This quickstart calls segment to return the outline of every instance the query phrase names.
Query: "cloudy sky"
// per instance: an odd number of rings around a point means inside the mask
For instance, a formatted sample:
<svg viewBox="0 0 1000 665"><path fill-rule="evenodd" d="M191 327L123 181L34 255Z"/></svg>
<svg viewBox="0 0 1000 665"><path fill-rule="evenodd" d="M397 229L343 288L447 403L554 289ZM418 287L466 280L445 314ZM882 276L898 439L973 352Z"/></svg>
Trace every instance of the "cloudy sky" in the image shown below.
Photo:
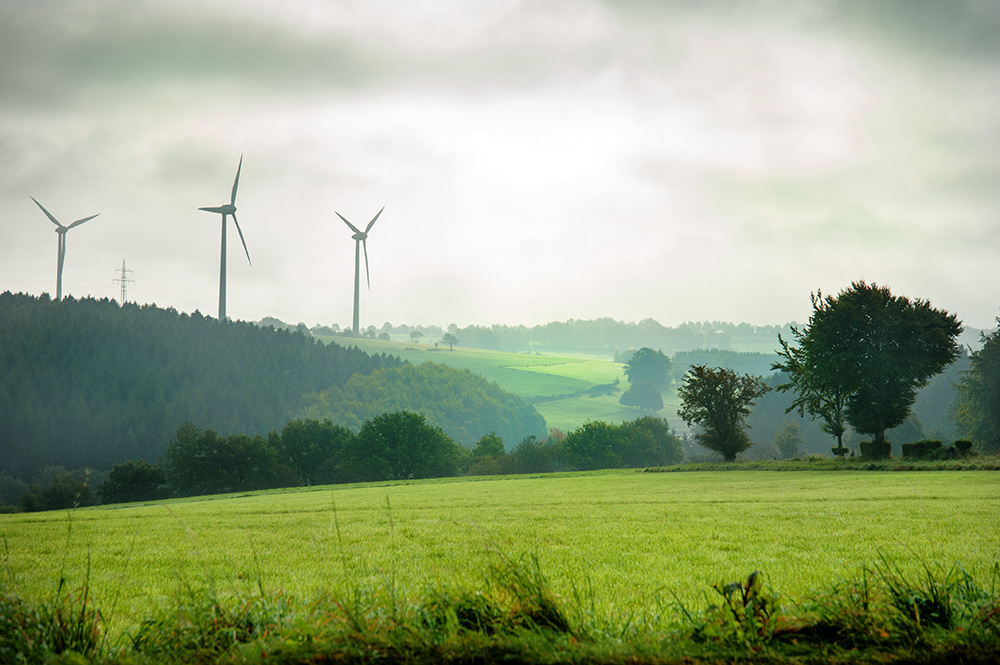
<svg viewBox="0 0 1000 665"><path fill-rule="evenodd" d="M862 278L953 312L971 327L992 328L1000 305L1000 3L990 0L815 1L462 0L41 0L0 2L0 290L55 294L57 236L31 195L64 223L99 212L101 216L69 232L63 291L74 296L119 297L116 272L124 260L131 271L128 299L217 315L221 218L196 208L227 203L240 154L244 155L237 212L253 263L250 267L230 221L227 314L237 319L350 325L355 242L335 211L361 226L385 205L368 241L372 290L362 290L361 324L536 324L572 318L655 319L665 324L709 320L771 324L808 319L810 291L834 293Z"/></svg>

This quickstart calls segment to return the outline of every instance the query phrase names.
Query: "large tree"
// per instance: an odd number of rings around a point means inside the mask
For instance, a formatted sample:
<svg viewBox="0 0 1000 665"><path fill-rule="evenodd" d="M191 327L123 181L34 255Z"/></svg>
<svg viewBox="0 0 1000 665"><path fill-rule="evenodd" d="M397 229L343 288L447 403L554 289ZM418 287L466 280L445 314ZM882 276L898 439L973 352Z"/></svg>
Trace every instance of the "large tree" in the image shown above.
<svg viewBox="0 0 1000 665"><path fill-rule="evenodd" d="M702 446L722 454L727 461L734 461L737 454L753 445L745 429L745 420L755 399L769 390L760 377L739 374L728 368L709 368L703 365L695 365L690 368L677 392L682 404L679 415L691 427L697 426L701 429L695 433L695 438Z"/></svg>
<svg viewBox="0 0 1000 665"><path fill-rule="evenodd" d="M645 382L638 382L633 384L619 399L619 403L626 406L634 406L644 411L661 411L664 405L661 394L652 384Z"/></svg>
<svg viewBox="0 0 1000 665"><path fill-rule="evenodd" d="M664 388L669 385L672 366L671 360L661 351L646 347L642 347L633 353L631 357L625 365L623 370L630 383L648 383L657 388Z"/></svg>
<svg viewBox="0 0 1000 665"><path fill-rule="evenodd" d="M1000 327L995 331L982 334L983 347L970 355L970 368L964 372L958 388L958 400L955 405L955 415L963 434L971 439L982 452L1000 453Z"/></svg>
<svg viewBox="0 0 1000 665"><path fill-rule="evenodd" d="M813 311L808 324L798 338L799 348L785 361L794 360L790 377L809 409L812 392L825 397L827 404L831 399L844 398L847 421L859 432L872 435L876 442L886 442L885 431L904 422L919 389L957 358L959 349L956 339L963 329L956 316L934 308L926 301L894 296L888 288L860 281L835 296L817 296L813 298Z"/></svg>
<svg viewBox="0 0 1000 665"><path fill-rule="evenodd" d="M822 431L837 438L837 444L833 452L842 457L846 453L846 449L843 445L843 437L847 430L846 411L848 392L844 385L836 381L822 381L812 372L801 343L805 333L793 325L790 330L801 346L793 347L779 334L778 338L782 349L777 352L780 360L772 365L770 369L781 371L787 380L776 387L779 392L785 392L794 388L797 394L785 413L797 410L802 417L807 412L814 418L820 418ZM814 307L817 297L813 296Z"/></svg>
<svg viewBox="0 0 1000 665"><path fill-rule="evenodd" d="M438 427L427 423L423 415L407 411L381 414L365 422L357 436L348 444L343 465L343 474L346 481L371 481L454 476L458 474L460 450L457 444Z"/></svg>

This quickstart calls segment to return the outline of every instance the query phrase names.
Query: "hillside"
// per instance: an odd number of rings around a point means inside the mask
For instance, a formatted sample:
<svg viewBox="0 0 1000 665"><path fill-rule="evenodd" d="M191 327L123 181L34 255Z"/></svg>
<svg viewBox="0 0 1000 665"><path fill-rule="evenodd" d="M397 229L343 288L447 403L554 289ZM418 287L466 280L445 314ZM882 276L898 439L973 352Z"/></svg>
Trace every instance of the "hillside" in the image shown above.
<svg viewBox="0 0 1000 665"><path fill-rule="evenodd" d="M179 425L189 422L225 433L263 434L282 427L299 407L303 394L345 384L352 375L402 365L401 359L382 354L370 355L358 349L322 344L306 335L264 328L247 322L219 321L196 312L190 315L153 306L119 305L111 300L57 300L7 292L0 295L0 471L28 480L46 465L108 469L112 464L129 459L157 460Z"/></svg>

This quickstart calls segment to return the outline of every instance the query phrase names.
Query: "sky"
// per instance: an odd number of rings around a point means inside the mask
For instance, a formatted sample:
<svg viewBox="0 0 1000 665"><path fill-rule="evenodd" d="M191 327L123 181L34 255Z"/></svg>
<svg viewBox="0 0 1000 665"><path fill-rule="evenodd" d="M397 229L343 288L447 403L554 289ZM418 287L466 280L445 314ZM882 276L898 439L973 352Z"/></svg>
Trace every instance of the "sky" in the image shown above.
<svg viewBox="0 0 1000 665"><path fill-rule="evenodd" d="M242 154L237 214L253 265L229 220L227 311L232 319L351 325L356 243L336 212L361 227L385 206L367 241L371 288L361 265L361 325L535 324L572 319L745 322L765 326L809 319L811 292L835 293L862 279L956 314L968 327L993 328L1000 310L1000 7L994 0L682 1L604 0L0 0L0 291L55 294L57 236L32 196L63 223L100 213L68 233L63 291L75 297L119 298L122 261L128 269L127 300L217 316L221 216L197 209L227 203Z"/></svg>

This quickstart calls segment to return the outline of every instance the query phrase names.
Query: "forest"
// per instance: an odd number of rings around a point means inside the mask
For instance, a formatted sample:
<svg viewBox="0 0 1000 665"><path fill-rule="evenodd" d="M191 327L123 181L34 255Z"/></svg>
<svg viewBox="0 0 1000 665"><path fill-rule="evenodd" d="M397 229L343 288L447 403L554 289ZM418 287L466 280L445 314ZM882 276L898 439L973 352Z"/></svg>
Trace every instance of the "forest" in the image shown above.
<svg viewBox="0 0 1000 665"><path fill-rule="evenodd" d="M361 378L376 372L402 371L409 382L429 371L437 378L437 390L454 389L477 404L478 420L454 426L448 418L432 411L431 421L447 428L457 440L470 446L480 435L496 429L512 440L546 431L544 420L529 406L478 377L456 370L406 368L399 358L382 354L369 355L354 347L324 344L301 333L234 321L221 322L198 312L187 314L150 305L122 307L110 300L37 297L7 292L0 295L0 474L31 481L44 467L56 465L71 469L87 467L102 471L127 460L157 462L182 423L209 428L224 434L261 435L280 429L317 398L303 399L305 394L324 395L334 414L357 427L372 414L353 415L350 409L364 407L357 392L367 385ZM391 374L380 374L375 383L391 381ZM397 395L397 408L413 408ZM425 397L414 398L425 404L435 400Z"/></svg>
<svg viewBox="0 0 1000 665"><path fill-rule="evenodd" d="M252 323L220 321L195 312L190 315L152 306L120 305L110 300L66 298L62 302L10 292L0 294L0 452L0 470L26 479L48 464L105 469L125 459L157 460L179 425L186 422L204 423L224 432L264 433L285 424L305 393L345 383L352 375L401 365L399 358L367 355L358 349L324 345L300 334L258 327Z"/></svg>

